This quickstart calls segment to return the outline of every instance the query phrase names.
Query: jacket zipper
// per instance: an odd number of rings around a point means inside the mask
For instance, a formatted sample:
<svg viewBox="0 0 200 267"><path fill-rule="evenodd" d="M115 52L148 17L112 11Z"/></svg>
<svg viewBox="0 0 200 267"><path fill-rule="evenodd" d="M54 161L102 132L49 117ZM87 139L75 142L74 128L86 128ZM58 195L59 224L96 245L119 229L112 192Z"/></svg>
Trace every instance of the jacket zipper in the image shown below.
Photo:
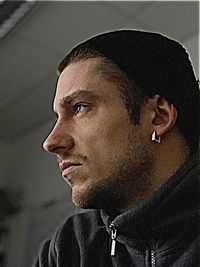
<svg viewBox="0 0 200 267"><path fill-rule="evenodd" d="M117 229L116 225L112 222L109 226L109 227L111 230L111 256L114 256L116 251L116 241L117 233ZM151 263L151 267L156 267L156 264L155 253L152 249L150 253Z"/></svg>
<svg viewBox="0 0 200 267"><path fill-rule="evenodd" d="M156 265L155 252L153 251L151 251L151 267L156 267Z"/></svg>
<svg viewBox="0 0 200 267"><path fill-rule="evenodd" d="M114 256L115 255L116 247L116 242L117 232L117 228L113 222L112 222L109 227L111 230L111 256Z"/></svg>

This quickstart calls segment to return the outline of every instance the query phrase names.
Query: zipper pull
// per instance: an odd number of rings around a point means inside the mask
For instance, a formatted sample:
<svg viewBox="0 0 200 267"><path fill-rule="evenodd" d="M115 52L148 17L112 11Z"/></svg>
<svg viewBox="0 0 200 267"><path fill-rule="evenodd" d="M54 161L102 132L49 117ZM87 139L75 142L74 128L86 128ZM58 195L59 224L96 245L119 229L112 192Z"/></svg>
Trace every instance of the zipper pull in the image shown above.
<svg viewBox="0 0 200 267"><path fill-rule="evenodd" d="M114 256L115 255L116 245L117 230L117 229L114 223L111 223L109 227L111 228L111 256Z"/></svg>

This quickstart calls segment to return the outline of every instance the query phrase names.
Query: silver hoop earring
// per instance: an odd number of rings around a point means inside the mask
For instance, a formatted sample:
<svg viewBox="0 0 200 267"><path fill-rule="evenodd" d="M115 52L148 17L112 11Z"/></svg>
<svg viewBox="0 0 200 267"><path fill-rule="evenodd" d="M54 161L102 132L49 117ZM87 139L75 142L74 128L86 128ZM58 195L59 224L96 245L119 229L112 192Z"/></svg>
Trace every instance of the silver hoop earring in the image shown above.
<svg viewBox="0 0 200 267"><path fill-rule="evenodd" d="M157 135L156 131L153 131L151 138L152 141L159 143L161 143L161 137Z"/></svg>

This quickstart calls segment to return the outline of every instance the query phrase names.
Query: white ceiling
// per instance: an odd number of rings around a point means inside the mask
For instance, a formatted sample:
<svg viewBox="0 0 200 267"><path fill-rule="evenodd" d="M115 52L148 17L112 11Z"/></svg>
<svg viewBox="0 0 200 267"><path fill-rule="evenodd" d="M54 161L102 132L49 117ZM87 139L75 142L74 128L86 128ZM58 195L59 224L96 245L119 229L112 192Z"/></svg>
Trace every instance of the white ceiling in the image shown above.
<svg viewBox="0 0 200 267"><path fill-rule="evenodd" d="M12 142L45 123L53 118L51 110L51 106L56 80L56 66L59 61L73 46L89 37L101 32L122 28L133 28L160 32L178 40L184 44L190 53L197 74L198 68L198 39L199 35L198 22L198 1L176 2L152 1L131 1L127 2L123 1L109 2L105 1L97 2L52 2L47 1L43 2L37 2L32 10L17 26L17 27L0 42L0 143Z"/></svg>

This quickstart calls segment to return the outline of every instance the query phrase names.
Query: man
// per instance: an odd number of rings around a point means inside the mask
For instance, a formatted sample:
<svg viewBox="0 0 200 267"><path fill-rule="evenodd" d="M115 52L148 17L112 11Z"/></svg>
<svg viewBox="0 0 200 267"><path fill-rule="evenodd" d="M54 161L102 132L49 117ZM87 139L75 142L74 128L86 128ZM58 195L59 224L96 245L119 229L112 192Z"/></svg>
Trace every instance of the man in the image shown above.
<svg viewBox="0 0 200 267"><path fill-rule="evenodd" d="M53 108L58 120L44 144L44 149L56 154L63 177L72 189L72 200L77 206L94 210L71 217L58 229L52 239L44 244L35 266L80 266L84 267L109 266L157 266L161 267L176 266L200 266L198 233L199 190L198 177L199 173L197 149L198 145L198 87L188 55L183 47L175 41L156 33L126 30L120 30L99 35L79 44L58 65L59 76Z"/></svg>

